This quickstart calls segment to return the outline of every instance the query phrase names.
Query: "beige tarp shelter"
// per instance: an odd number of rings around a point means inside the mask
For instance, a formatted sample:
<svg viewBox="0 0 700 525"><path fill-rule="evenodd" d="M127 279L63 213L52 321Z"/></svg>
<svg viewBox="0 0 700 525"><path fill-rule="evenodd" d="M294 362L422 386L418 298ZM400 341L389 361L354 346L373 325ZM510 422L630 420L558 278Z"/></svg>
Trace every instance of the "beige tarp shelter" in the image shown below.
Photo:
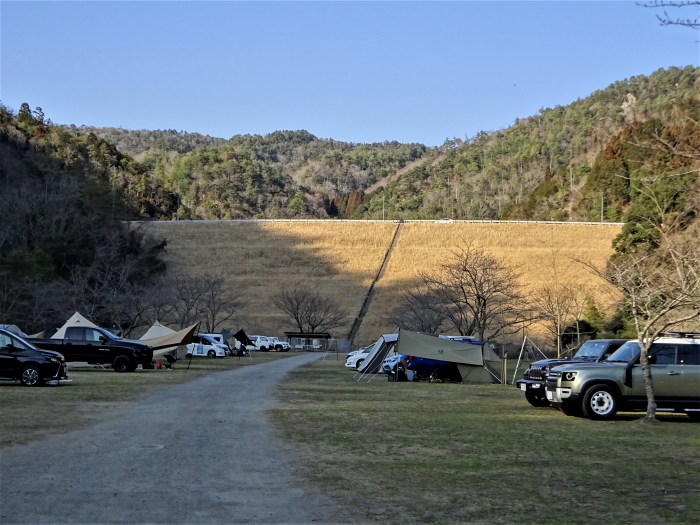
<svg viewBox="0 0 700 525"><path fill-rule="evenodd" d="M192 342L192 337L200 323L196 323L182 330L176 332L167 327L156 322L145 335L141 337L140 341L150 346L154 351L154 356L164 354L170 352L180 345L185 345ZM159 332L164 335L146 338L150 331L152 336Z"/></svg>
<svg viewBox="0 0 700 525"><path fill-rule="evenodd" d="M412 356L451 362L456 364L462 378L462 383L491 383L499 381L498 375L488 363L484 360L483 345L450 340L400 329L396 353ZM490 356L492 361L500 360L492 351Z"/></svg>
<svg viewBox="0 0 700 525"><path fill-rule="evenodd" d="M74 326L80 326L96 328L101 328L96 325L87 319L82 315L78 312L75 312L53 336L51 336L51 339L65 339L66 328Z"/></svg>
<svg viewBox="0 0 700 525"><path fill-rule="evenodd" d="M146 333L141 336L140 340L150 346L149 340L153 340L157 341L166 336L170 336L176 333L176 331L162 324L157 320L147 331ZM178 346L169 346L154 352L154 357L160 356L166 353L171 353L175 355Z"/></svg>

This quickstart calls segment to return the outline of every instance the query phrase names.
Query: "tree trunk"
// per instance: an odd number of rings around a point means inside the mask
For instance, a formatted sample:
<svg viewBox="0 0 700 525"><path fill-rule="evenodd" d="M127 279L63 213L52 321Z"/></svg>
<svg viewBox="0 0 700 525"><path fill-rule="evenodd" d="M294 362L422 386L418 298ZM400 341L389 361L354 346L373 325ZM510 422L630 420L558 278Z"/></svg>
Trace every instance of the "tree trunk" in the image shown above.
<svg viewBox="0 0 700 525"><path fill-rule="evenodd" d="M651 370L648 357L648 345L641 345L640 362L642 373L644 380L645 390L647 398L647 409L645 419L650 420L656 420L656 411L657 405L653 385Z"/></svg>

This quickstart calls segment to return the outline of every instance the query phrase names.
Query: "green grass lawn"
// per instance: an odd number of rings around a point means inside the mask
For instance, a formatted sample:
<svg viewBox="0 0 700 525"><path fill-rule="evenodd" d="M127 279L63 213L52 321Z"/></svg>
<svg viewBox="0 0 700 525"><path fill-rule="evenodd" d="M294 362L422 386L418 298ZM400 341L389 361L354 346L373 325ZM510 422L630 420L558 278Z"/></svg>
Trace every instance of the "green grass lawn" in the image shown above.
<svg viewBox="0 0 700 525"><path fill-rule="evenodd" d="M382 375L358 383L353 380L354 373L344 368L342 356L331 355L287 376L278 393L279 405L270 412L281 436L293 447L300 472L356 514L356 522L411 523L567 524L620 523L700 523L700 425L681 414L660 415L658 424L641 423L638 414L623 414L613 421L599 422L569 417L551 408L532 408L514 386L413 383L389 383ZM215 372L295 355L257 352L250 358L198 359L178 361L172 370L139 370L127 375L101 369L70 369L71 385L29 389L10 382L0 382L0 448L87 426L157 389Z"/></svg>
<svg viewBox="0 0 700 525"><path fill-rule="evenodd" d="M353 373L333 360L318 362L290 376L280 391L280 404L272 413L285 439L292 443L308 477L356 512L358 521L409 523L700 523L700 425L681 414L660 415L658 424L642 423L639 414L623 414L614 421L600 422L569 417L551 408L531 408L520 391L510 385L470 385L387 382L383 376L358 383L352 380Z"/></svg>

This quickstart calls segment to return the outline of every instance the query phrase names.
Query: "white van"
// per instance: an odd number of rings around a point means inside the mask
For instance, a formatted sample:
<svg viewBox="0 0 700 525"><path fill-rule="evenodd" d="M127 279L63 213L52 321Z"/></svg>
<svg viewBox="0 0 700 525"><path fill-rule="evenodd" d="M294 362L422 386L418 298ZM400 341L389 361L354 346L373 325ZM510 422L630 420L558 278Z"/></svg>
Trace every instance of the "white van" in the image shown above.
<svg viewBox="0 0 700 525"><path fill-rule="evenodd" d="M228 347L224 344L220 343L210 336L213 334L198 334L193 336L192 342L186 345L186 358L195 357L206 357L213 358L220 357L222 358L226 356Z"/></svg>
<svg viewBox="0 0 700 525"><path fill-rule="evenodd" d="M227 356L232 355L231 347L229 345L225 340L223 335L220 333L200 333L199 336L205 336L210 339L212 339L220 345L225 347Z"/></svg>

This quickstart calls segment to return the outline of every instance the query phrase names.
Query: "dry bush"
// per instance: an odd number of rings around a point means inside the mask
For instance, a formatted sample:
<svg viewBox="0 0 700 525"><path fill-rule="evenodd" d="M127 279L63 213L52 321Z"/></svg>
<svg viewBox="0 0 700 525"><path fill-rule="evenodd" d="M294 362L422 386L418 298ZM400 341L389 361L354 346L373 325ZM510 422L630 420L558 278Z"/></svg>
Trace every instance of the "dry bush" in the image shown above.
<svg viewBox="0 0 700 525"><path fill-rule="evenodd" d="M238 291L243 303L230 329L244 328L247 332L281 336L284 330L295 330L282 313L272 306L272 296L283 289L303 285L335 299L348 314L348 326L337 330L336 336L343 337L347 335L386 253L398 224L393 222L340 222L336 221L272 222L183 221L149 223L151 233L167 238L169 271L177 275L204 272L224 278L227 285ZM395 328L388 320L398 301L399 291L416 282L420 271L430 271L450 258L454 250L467 241L520 269L525 290L534 290L551 280L551 258L556 254L560 277L590 291L598 306L604 309L616 298L574 259L578 259L602 266L612 252L611 243L620 230L620 225L543 224L529 223L459 223L407 222L402 224L397 243L382 279L376 285L372 303L356 339L358 343L374 341L380 333L393 332Z"/></svg>

